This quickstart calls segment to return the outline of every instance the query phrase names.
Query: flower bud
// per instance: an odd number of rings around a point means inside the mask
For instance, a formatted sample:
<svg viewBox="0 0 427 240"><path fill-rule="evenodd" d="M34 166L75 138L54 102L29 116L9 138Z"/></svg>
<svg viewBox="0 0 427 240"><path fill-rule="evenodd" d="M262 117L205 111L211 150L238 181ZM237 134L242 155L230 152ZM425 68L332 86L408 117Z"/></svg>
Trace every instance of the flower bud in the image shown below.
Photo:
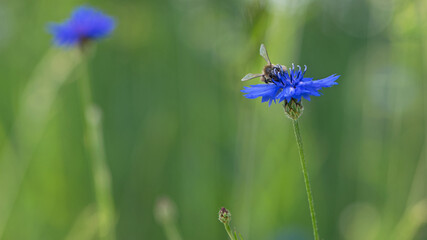
<svg viewBox="0 0 427 240"><path fill-rule="evenodd" d="M176 208L174 203L167 197L163 197L159 199L158 199L155 206L154 213L156 219L158 223L165 224L170 223L174 221L175 221L176 215Z"/></svg>
<svg viewBox="0 0 427 240"><path fill-rule="evenodd" d="M289 102L286 99L283 106L287 117L293 120L297 120L302 114L304 109L302 104L301 101L299 102L296 100L292 98Z"/></svg>
<svg viewBox="0 0 427 240"><path fill-rule="evenodd" d="M226 208L222 207L219 212L219 221L225 224L228 224L231 220L231 213Z"/></svg>

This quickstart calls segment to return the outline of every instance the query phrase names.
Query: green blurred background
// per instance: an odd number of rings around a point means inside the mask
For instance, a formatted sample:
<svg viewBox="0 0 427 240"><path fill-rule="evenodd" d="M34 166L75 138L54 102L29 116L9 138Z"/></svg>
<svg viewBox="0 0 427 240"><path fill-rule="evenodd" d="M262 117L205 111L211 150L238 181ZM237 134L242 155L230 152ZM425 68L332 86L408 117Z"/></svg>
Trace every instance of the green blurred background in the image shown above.
<svg viewBox="0 0 427 240"><path fill-rule="evenodd" d="M88 64L93 100L100 109L107 171L100 180L106 188L100 190L108 195L111 187L113 206L100 208L94 179L96 170L88 146L84 110L79 83L82 77L80 60L75 50L56 49L51 46L51 37L46 31L46 23L66 19L74 7L86 2L74 0L52 1L1 0L0 8L0 239L167 239L162 227L154 218L154 209L158 199L167 196L176 204L176 226L183 239L227 239L223 226L217 219L218 208L225 206L232 211L234 227L247 239L288 240L312 239L309 211L291 123L285 116L280 104L269 107L258 100L245 99L240 91L245 84L239 80L248 72L259 73L265 62L258 54L260 44L265 43L273 63L308 65L307 76L319 79L335 73L342 75L337 86L323 91L326 95L304 102L305 111L300 122L322 239L369 240L427 240L427 97L427 0L278 0L254 1L232 0L148 0L94 1L88 2L116 18L119 26L110 38L99 43ZM101 233L102 215L112 221L107 234ZM115 215L102 214L111 210Z"/></svg>

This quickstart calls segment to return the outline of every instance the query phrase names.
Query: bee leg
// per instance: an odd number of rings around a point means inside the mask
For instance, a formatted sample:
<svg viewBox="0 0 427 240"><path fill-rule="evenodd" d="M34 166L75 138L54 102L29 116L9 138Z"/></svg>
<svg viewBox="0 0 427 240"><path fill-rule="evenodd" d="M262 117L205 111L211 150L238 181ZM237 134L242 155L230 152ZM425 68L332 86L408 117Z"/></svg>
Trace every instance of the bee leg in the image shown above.
<svg viewBox="0 0 427 240"><path fill-rule="evenodd" d="M267 81L265 77L263 76L261 76L261 81L265 83L267 83Z"/></svg>

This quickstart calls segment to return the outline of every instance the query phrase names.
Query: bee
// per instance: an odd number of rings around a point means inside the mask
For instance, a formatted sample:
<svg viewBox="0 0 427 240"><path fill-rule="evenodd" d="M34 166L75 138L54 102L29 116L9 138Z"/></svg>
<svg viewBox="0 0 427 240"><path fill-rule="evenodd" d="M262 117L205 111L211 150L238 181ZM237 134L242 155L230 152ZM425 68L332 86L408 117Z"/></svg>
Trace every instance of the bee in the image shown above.
<svg viewBox="0 0 427 240"><path fill-rule="evenodd" d="M276 71L281 71L281 70L285 71L287 70L285 66L283 65L273 65L270 60L266 49L264 45L265 44L261 44L260 49L260 55L264 58L267 63L264 67L263 70L262 74L254 74L250 73L241 79L241 81L245 81L256 78L260 77L262 82L267 83L273 83L273 80L277 81L276 77L274 73Z"/></svg>

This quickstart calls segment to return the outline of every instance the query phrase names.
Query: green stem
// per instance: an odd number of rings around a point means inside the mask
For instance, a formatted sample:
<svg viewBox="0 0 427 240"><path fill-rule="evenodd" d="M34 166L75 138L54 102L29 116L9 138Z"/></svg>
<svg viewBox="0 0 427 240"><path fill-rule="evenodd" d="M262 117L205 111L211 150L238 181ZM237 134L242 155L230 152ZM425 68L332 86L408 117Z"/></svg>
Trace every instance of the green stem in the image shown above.
<svg viewBox="0 0 427 240"><path fill-rule="evenodd" d="M92 162L92 168L94 180L94 187L97 201L99 234L100 239L105 240L115 240L115 235L114 222L115 216L111 185L111 177L106 160L104 145L103 141L102 120L101 112L97 106L93 103L90 85L87 61L87 56L83 55L84 61L82 65L83 76L80 80L83 107L86 123L86 129L88 149L90 154L90 158Z"/></svg>
<svg viewBox="0 0 427 240"><path fill-rule="evenodd" d="M306 190L309 204L310 212L312 220L312 224L314 237L315 240L319 240L319 237L317 223L314 206L313 200L310 183L305 160L302 140L299 128L298 122L297 120L293 120L293 126L296 139L299 151L300 158L302 170L303 172Z"/></svg>
<svg viewBox="0 0 427 240"><path fill-rule="evenodd" d="M166 236L168 240L182 240L182 239L176 226L174 222L164 223L164 229Z"/></svg>
<svg viewBox="0 0 427 240"><path fill-rule="evenodd" d="M224 223L224 227L225 227L227 233L231 240L235 240L233 236L233 234L231 230L230 225L228 223Z"/></svg>

